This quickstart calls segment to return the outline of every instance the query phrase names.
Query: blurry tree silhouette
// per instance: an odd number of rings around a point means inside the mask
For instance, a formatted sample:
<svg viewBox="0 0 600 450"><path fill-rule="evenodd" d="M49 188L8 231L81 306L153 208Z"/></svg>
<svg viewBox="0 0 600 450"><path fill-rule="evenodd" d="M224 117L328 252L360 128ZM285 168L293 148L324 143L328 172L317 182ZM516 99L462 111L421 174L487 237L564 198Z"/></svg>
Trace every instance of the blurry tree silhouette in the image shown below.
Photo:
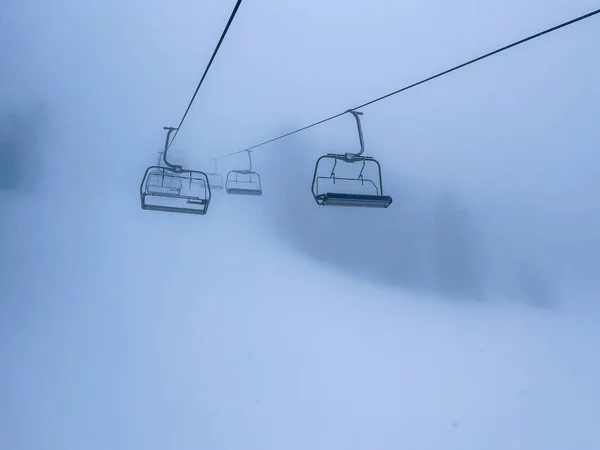
<svg viewBox="0 0 600 450"><path fill-rule="evenodd" d="M40 145L43 125L45 120L45 108L43 104L37 103L23 110L9 110L0 115L0 190L6 190L24 192L34 192L37 188L41 170L41 162Z"/></svg>
<svg viewBox="0 0 600 450"><path fill-rule="evenodd" d="M457 194L445 192L441 195L437 203L434 215L433 238L434 245L433 252L433 264L436 289L445 295L455 297L476 299L482 296L481 259L477 257L477 235L472 216L469 210L462 206Z"/></svg>
<svg viewBox="0 0 600 450"><path fill-rule="evenodd" d="M556 300L556 294L551 285L549 280L544 274L540 268L530 264L524 266L517 275L516 284L516 296L529 305L539 307L549 307L554 305Z"/></svg>

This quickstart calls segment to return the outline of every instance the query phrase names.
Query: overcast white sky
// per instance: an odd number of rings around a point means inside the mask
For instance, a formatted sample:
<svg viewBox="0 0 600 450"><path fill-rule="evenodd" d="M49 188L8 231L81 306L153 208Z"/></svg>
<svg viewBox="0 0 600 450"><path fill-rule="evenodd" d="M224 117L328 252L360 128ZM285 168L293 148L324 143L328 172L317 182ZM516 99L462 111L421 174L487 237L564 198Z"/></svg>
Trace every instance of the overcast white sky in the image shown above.
<svg viewBox="0 0 600 450"><path fill-rule="evenodd" d="M220 1L58 1L5 0L0 7L0 115L45 104L45 122L35 132L38 183L32 192L0 192L0 449L144 448L263 449L297 448L528 449L592 448L600 443L593 420L600 415L599 367L596 291L572 294L550 309L531 308L518 302L456 303L373 284L297 252L292 240L279 242L268 222L294 209L280 203L287 179L298 179L293 162L286 166L285 151L305 151L299 161L357 144L353 122L346 116L254 153L255 167L265 169L263 207L216 194L207 217L189 217L140 211L138 189L145 167L154 163L164 138L162 126L177 125L235 2ZM596 55L600 35L599 16L364 109L363 124L368 151L381 161L391 196L402 199L402 182L423 193L457 190L475 210L514 219L497 227L519 236L512 245L538 247L552 277L557 277L561 250L593 286L598 260L589 249L599 248L598 225L600 70ZM173 148L172 157L191 166L347 109L490 50L599 7L593 0L369 1L245 0ZM312 209L323 218L300 223L299 241L319 234L319 225L345 216ZM396 220L404 213L400 199L387 212ZM377 226L393 237L392 225L378 214Z"/></svg>

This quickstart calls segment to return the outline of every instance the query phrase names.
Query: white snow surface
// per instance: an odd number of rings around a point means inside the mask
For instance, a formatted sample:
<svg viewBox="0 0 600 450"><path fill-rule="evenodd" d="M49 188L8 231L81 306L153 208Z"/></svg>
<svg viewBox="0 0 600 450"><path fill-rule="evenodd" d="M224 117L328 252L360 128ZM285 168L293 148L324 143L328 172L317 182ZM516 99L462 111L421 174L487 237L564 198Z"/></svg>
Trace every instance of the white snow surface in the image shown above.
<svg viewBox="0 0 600 450"><path fill-rule="evenodd" d="M598 316L573 310L537 309L506 302L461 305L441 299L422 298L349 279L314 261L297 257L265 232L245 199L235 199L216 194L213 214L201 217L142 211L134 199L113 197L109 203L119 215L102 215L98 196L73 208L61 207L68 202L31 201L12 206L16 213L7 225L15 234L8 250L14 263L4 268L2 289L0 449L103 449L107 448L180 449L396 449L536 449L593 448L600 442L596 425L600 412ZM18 235L23 219L43 224L39 234Z"/></svg>

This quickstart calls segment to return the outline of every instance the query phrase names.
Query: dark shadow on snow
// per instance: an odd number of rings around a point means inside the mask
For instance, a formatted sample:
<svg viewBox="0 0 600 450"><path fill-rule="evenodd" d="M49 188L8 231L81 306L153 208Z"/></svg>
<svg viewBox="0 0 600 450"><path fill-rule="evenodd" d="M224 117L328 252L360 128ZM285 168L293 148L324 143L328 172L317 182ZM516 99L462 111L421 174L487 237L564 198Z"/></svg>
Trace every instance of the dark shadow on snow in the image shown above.
<svg viewBox="0 0 600 450"><path fill-rule="evenodd" d="M558 292L551 279L534 258L528 258L526 246L522 251L503 252L504 241L489 230L498 230L498 217L485 211L475 211L469 207L467 199L457 192L427 190L417 183L398 179L384 169L384 189L395 199L389 209L378 209L317 206L310 190L315 160L320 155L315 155L297 138L290 138L271 153L270 165L264 169L269 172L270 183L277 186L271 195L275 197L270 213L270 221L279 237L300 252L340 269L352 276L408 290L431 294L462 301L479 301L491 298L506 298L515 299L539 307L549 307L557 301ZM506 217L501 220L518 220L514 217ZM490 221L495 222L496 227L488 227ZM514 241L511 247L518 248Z"/></svg>

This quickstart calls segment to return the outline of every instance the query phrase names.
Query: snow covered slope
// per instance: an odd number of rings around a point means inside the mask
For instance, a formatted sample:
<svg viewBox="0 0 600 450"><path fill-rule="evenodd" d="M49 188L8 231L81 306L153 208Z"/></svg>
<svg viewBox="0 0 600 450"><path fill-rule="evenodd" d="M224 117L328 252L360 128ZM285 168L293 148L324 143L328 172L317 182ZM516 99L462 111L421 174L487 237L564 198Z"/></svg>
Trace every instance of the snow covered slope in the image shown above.
<svg viewBox="0 0 600 450"><path fill-rule="evenodd" d="M573 312L539 310L509 303L460 305L440 299L420 298L358 282L290 252L259 228L260 222L241 201L221 195L213 215L202 218L141 211L134 201L112 198L110 204L119 214L103 215L88 206L69 211L48 203L24 205L10 226L16 234L23 219L45 223L40 232L10 240L8 250L13 257L10 267L3 258L1 350L2 354L0 444L7 449L141 448L272 449L336 448L491 449L561 449L572 446L592 448L600 442L594 426L600 411L598 317Z"/></svg>

